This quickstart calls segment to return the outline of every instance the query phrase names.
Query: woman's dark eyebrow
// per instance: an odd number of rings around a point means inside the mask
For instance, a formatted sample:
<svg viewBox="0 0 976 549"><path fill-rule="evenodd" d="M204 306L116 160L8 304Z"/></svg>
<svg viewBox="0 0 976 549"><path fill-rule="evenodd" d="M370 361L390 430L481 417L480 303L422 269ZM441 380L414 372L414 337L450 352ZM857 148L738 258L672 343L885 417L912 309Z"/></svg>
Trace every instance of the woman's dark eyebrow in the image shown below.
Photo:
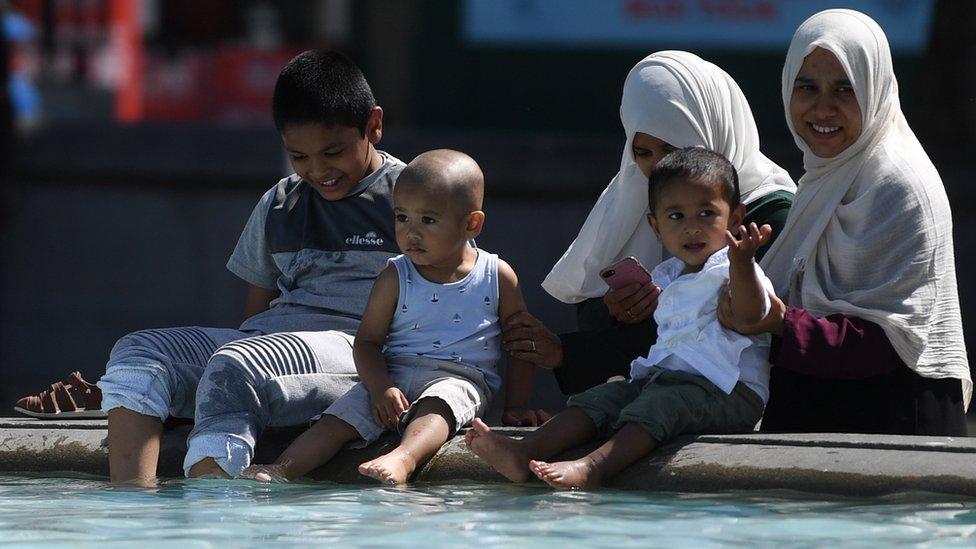
<svg viewBox="0 0 976 549"><path fill-rule="evenodd" d="M815 83L815 79L809 77L801 76L796 76L795 82L806 84L811 84ZM848 78L842 78L834 81L834 86L852 86L852 84Z"/></svg>

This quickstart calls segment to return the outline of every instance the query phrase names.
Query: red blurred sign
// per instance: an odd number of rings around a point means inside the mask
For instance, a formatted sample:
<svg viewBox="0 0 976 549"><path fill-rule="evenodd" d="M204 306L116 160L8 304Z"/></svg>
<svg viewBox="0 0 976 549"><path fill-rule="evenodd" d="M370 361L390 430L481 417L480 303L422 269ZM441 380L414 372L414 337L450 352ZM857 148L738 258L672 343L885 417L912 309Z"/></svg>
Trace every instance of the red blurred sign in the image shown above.
<svg viewBox="0 0 976 549"><path fill-rule="evenodd" d="M216 55L215 92L213 107L215 119L228 122L263 123L271 122L271 103L275 84L279 73L285 64L302 50L287 48L268 50L260 50L242 47L226 47L220 49Z"/></svg>
<svg viewBox="0 0 976 549"><path fill-rule="evenodd" d="M138 122L144 115L143 93L144 69L143 41L139 27L139 4L134 0L110 0L111 30L110 38L122 69L116 96L116 115L119 121L126 123Z"/></svg>
<svg viewBox="0 0 976 549"><path fill-rule="evenodd" d="M186 53L174 58L150 54L146 56L144 83L142 90L143 120L160 121L195 121L207 119L211 114L211 105L213 101L213 92L207 84L212 80L214 62L212 53Z"/></svg>
<svg viewBox="0 0 976 549"><path fill-rule="evenodd" d="M271 122L271 102L276 79L282 67L301 50L291 49L263 50L242 47L219 48L216 52L201 52L185 53L173 58L167 58L157 55L147 55L142 98L144 119L155 121L216 121L249 124L263 124Z"/></svg>

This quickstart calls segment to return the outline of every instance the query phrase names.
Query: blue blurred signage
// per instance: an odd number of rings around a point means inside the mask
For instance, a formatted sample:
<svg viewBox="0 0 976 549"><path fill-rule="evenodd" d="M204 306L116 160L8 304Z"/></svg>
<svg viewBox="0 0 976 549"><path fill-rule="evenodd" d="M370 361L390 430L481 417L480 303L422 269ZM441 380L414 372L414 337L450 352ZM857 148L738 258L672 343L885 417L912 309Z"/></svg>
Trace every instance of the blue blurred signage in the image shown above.
<svg viewBox="0 0 976 549"><path fill-rule="evenodd" d="M828 8L845 7L859 10L873 17L884 28L893 49L905 52L921 52L925 48L934 7L934 0L853 0L845 2L822 0L465 0L463 26L466 37L470 42L481 45L528 45L561 47L602 45L607 46L714 47L742 49L784 49L800 23L814 13Z"/></svg>

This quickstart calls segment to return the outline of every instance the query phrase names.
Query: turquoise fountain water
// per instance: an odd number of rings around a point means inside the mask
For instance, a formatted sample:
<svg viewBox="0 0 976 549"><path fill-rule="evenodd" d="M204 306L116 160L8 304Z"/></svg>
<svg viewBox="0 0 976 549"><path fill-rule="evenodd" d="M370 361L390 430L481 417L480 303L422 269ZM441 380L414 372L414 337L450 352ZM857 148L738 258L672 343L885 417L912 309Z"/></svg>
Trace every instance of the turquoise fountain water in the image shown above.
<svg viewBox="0 0 976 549"><path fill-rule="evenodd" d="M229 547L335 543L344 546L481 546L558 547L595 546L611 547L757 545L794 546L910 544L971 547L976 544L976 502L923 494L909 494L873 499L827 499L796 493L655 494L617 491L586 492L554 492L539 485L423 484L402 488L301 483L265 485L241 481L167 481L154 488L121 488L91 479L0 476L0 544L43 546Z"/></svg>

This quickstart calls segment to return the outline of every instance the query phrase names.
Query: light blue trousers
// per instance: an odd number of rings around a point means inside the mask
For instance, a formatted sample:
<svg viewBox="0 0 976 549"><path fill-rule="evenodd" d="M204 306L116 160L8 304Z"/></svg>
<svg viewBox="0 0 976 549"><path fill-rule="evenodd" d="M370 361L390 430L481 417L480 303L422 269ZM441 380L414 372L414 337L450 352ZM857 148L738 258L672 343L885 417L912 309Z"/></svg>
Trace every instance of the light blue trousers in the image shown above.
<svg viewBox="0 0 976 549"><path fill-rule="evenodd" d="M261 335L230 329L184 327L134 332L121 338L112 350L105 374L98 383L103 392L103 410L121 407L165 421L168 417L195 418L195 425L189 437L184 472L204 458L211 457L232 477L250 464L258 437L265 427L299 425L319 414L358 381L352 355L353 336L337 331L280 333Z"/></svg>

